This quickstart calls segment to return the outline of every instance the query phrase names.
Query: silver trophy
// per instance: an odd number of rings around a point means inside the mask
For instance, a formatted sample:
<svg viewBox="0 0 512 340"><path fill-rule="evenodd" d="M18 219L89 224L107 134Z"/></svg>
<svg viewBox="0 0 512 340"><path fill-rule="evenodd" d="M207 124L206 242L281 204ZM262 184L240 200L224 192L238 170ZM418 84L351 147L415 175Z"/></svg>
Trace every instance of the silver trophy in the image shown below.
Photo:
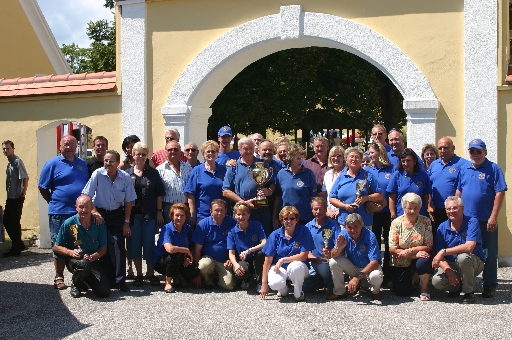
<svg viewBox="0 0 512 340"><path fill-rule="evenodd" d="M322 229L322 234L324 241L324 248L328 248L329 240L330 237L333 231L334 230L328 229ZM324 263L328 263L329 261L330 260L322 255L322 262Z"/></svg>
<svg viewBox="0 0 512 340"><path fill-rule="evenodd" d="M258 190L262 188L273 176L273 168L269 167L265 167L266 163L264 162L255 162L255 167L246 171L248 171L248 175L251 180L258 185ZM257 196L253 204L257 207L263 207L268 206L268 199L264 196Z"/></svg>
<svg viewBox="0 0 512 340"><path fill-rule="evenodd" d="M361 193L365 186L366 182L366 180L358 180L356 184L356 199L360 197L361 195ZM356 209L359 208L359 205L354 202L350 205Z"/></svg>

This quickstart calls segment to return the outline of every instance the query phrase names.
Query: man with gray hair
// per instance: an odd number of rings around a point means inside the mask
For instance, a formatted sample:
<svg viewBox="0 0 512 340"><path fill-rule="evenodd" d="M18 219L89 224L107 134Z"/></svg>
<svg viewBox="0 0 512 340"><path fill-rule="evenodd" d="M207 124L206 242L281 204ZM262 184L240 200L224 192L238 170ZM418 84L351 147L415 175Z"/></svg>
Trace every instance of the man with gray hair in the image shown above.
<svg viewBox="0 0 512 340"><path fill-rule="evenodd" d="M467 304L475 302L474 293L474 278L481 273L484 267L485 256L482 246L482 239L479 221L475 218L464 215L464 204L461 198L456 196L449 196L445 201L445 208L448 216L448 220L439 225L434 243L434 253L436 253L432 263L432 267L437 270L432 278L432 284L437 289L450 292L448 296L453 298L459 297L461 291L465 294L461 302Z"/></svg>
<svg viewBox="0 0 512 340"><path fill-rule="evenodd" d="M333 294L327 296L327 300L335 300L347 297L349 293L355 293L359 285L366 287L370 286L371 296L373 300L380 300L382 295L380 288L383 281L383 273L381 265L381 259L380 246L373 232L365 227L362 217L356 213L351 213L345 219L345 229L338 229L335 235L335 242L334 247L331 252L331 258L329 262L334 284ZM348 292L345 286L344 276L346 272L351 278L348 284ZM363 288L358 292L359 296L367 290Z"/></svg>
<svg viewBox="0 0 512 340"><path fill-rule="evenodd" d="M328 139L322 136L315 137L313 142L315 154L314 156L304 162L304 167L312 170L315 175L317 186L317 192L322 194L322 187L325 173L329 170L328 163L328 159L329 143ZM325 193L324 194L324 198L326 198Z"/></svg>
<svg viewBox="0 0 512 340"><path fill-rule="evenodd" d="M152 157L151 155L151 160L153 163L155 168L166 161L167 159L167 154L165 148L153 152ZM180 138L180 134L178 130L174 128L169 128L165 133L165 138L166 144L171 141L175 141L179 143ZM180 160L187 163L187 159L184 154L181 150L180 155Z"/></svg>
<svg viewBox="0 0 512 340"><path fill-rule="evenodd" d="M254 141L255 145L255 149L254 156L257 157L258 157L259 153L259 147L262 142L264 138L260 133L253 133L255 134L251 135L251 139Z"/></svg>
<svg viewBox="0 0 512 340"><path fill-rule="evenodd" d="M198 146L194 143L192 142L187 142L189 143L185 144L184 151L185 156L187 159L187 163L193 168L201 163L198 159L199 150Z"/></svg>
<svg viewBox="0 0 512 340"><path fill-rule="evenodd" d="M227 171L223 183L223 196L235 203L242 201L246 203L251 210L250 220L257 221L261 223L268 237L271 231L271 219L269 206L258 206L255 202L257 196L271 196L275 189L275 184L270 181L263 188L259 189L259 187L247 173L256 167L255 162L260 160L254 157L254 141L250 138L246 137L240 139L238 145L241 152L241 157L236 161L236 165L227 167Z"/></svg>

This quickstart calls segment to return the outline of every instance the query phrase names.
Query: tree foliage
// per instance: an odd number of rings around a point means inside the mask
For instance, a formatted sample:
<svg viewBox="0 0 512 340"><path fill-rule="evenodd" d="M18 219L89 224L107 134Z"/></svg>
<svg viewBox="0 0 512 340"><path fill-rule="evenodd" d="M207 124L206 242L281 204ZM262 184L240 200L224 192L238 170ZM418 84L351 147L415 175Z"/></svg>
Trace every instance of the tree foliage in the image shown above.
<svg viewBox="0 0 512 340"><path fill-rule="evenodd" d="M356 128L361 130L370 129L374 123L383 123L387 126L402 126L405 122L405 113L401 107L402 97L389 79L376 68L364 60L350 53L337 49L310 47L311 48L291 49L277 52L255 62L244 69L224 88L212 105L213 113L209 121L208 136L214 138L219 127L229 124L235 132L247 135L256 131L263 133L268 129L283 133L289 133L297 129L319 131L325 128Z"/></svg>

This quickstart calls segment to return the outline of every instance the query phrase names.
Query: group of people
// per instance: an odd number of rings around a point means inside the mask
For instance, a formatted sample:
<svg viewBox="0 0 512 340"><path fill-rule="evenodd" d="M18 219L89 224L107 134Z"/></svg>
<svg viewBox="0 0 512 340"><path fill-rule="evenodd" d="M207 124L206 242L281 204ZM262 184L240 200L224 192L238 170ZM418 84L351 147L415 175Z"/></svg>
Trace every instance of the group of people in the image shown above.
<svg viewBox="0 0 512 340"><path fill-rule="evenodd" d="M464 294L462 302L474 303L473 278L484 271L484 297L493 297L497 286L497 217L507 188L500 167L486 159L486 144L477 138L468 144L469 161L457 156L451 138L443 137L435 145L426 145L420 158L413 150L405 147L403 133L395 128L388 132L381 124L372 128L372 141L366 153L355 147L329 146L329 140L320 136L313 140L314 156L306 160L306 150L282 137L273 142L257 133L238 141L238 150L231 150L233 135L229 125L218 130L218 141L208 140L199 147L189 141L182 150L178 131L170 128L165 134L165 148L149 154L149 148L135 136L127 136L121 145L126 157L108 148L108 139L99 135L93 140L94 157L86 162L75 155L77 143L73 136L61 138L59 155L44 165L38 184L40 193L47 202L55 269L54 287L58 289L67 289L64 279L65 266L72 274L71 296L77 297L90 288L96 296L107 297L111 288L128 291L127 278L133 278L133 286L141 286L146 281L155 286L161 285L157 272L165 277L164 292L173 293L186 282L210 290L216 284L223 290L233 290L237 284L247 290L254 284L262 299L273 289L280 297L288 294L288 281L293 282L293 297L304 302L305 294L326 287L328 300L344 299L349 294L370 292L372 299L381 299L381 284L391 283L397 295L410 295L415 285L420 285L420 300L430 300L429 282L453 296ZM23 199L29 178L13 156L14 144L3 142L4 154L17 165L10 199ZM14 237L10 255L20 254L22 245ZM264 169L265 183L255 181L252 175ZM382 238L384 242L384 259L381 255ZM197 161L200 151L205 162ZM146 276L143 270L143 259L146 263Z"/></svg>

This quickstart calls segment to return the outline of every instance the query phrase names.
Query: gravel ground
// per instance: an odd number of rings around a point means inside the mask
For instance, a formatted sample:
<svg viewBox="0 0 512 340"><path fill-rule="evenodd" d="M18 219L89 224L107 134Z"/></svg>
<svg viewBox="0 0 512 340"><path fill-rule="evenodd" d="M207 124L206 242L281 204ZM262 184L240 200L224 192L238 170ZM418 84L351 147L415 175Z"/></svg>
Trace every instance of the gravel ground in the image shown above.
<svg viewBox="0 0 512 340"><path fill-rule="evenodd" d="M187 287L174 294L163 293L163 284L159 287L152 287L146 283L141 287L132 287L132 291L125 293L115 290L108 299L97 299L90 292L77 299L72 299L68 290L60 291L53 288L53 266L50 251L32 248L16 258L0 258L0 339L140 339L145 337L155 339L337 339L351 337L362 339L446 338L457 339L512 339L512 268L499 268L499 289L493 299L483 299L477 293L475 305L463 305L432 288L432 302L421 302L417 296L406 298L395 296L385 288L382 301L372 302L369 296L353 297L340 301L325 301L325 292L306 294L306 303L295 303L292 297L278 298L272 292L265 301L261 301L254 290L226 292L216 289L209 291ZM66 283L70 284L70 273L65 273ZM477 278L477 288L481 285L481 278Z"/></svg>

